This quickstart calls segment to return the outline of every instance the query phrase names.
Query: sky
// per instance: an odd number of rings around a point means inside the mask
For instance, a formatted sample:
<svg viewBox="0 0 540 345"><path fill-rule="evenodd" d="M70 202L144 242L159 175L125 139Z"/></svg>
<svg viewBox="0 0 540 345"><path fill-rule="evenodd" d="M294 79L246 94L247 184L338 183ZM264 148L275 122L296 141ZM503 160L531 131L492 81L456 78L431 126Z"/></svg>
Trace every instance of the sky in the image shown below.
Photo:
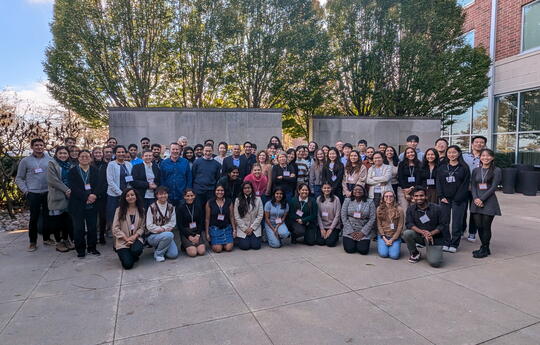
<svg viewBox="0 0 540 345"><path fill-rule="evenodd" d="M41 103L45 102L50 103L50 98L43 83L47 79L43 70L44 50L52 39L49 27L52 17L54 0L0 0L0 90L7 89L15 91L22 98Z"/></svg>

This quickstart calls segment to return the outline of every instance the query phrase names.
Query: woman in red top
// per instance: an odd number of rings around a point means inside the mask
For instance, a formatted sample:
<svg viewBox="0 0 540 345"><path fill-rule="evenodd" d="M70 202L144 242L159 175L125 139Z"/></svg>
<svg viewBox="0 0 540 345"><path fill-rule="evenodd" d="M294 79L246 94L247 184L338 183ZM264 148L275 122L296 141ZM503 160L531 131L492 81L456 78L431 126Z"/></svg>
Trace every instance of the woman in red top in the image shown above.
<svg viewBox="0 0 540 345"><path fill-rule="evenodd" d="M258 163L253 164L251 173L244 178L244 182L251 182L254 190L255 196L259 197L263 200L263 205L267 198L266 196L268 183L268 178L262 172L262 166Z"/></svg>

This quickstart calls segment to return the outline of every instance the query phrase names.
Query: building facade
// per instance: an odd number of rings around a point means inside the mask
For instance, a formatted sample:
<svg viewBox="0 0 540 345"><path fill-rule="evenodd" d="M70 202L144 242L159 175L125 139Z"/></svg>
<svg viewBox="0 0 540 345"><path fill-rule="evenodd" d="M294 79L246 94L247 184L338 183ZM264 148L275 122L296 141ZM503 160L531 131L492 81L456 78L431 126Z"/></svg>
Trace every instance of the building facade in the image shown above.
<svg viewBox="0 0 540 345"><path fill-rule="evenodd" d="M471 138L475 135L483 135L488 137L488 146L494 148L496 152L506 154L516 163L540 165L540 0L457 0L462 7L465 15L464 32L465 41L474 46L483 46L489 53L493 62L490 72L491 82L484 98L475 104L463 114L452 117L452 124L442 132L453 144L457 144L469 151Z"/></svg>

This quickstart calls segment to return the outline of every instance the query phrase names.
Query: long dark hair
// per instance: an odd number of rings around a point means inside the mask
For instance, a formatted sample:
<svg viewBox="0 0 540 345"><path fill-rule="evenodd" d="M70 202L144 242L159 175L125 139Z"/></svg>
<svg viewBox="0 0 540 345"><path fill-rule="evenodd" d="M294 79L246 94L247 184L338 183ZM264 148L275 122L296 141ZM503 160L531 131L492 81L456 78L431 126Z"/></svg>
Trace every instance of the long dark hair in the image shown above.
<svg viewBox="0 0 540 345"><path fill-rule="evenodd" d="M462 151L460 147L456 145L452 145L447 148L447 161L445 162L449 163L450 161L450 159L448 159L448 150L453 149L455 149L458 153L458 164L462 166L463 167L468 169L468 165L465 162L463 158Z"/></svg>
<svg viewBox="0 0 540 345"><path fill-rule="evenodd" d="M492 160L488 169L488 177L490 174L493 175L495 168L495 160ZM483 152L487 152L490 156L494 158L495 156L495 155L494 151L488 148L485 148L480 151L480 155L482 155ZM481 169L483 167L483 163L481 163L480 165Z"/></svg>
<svg viewBox="0 0 540 345"><path fill-rule="evenodd" d="M294 159L291 161L287 163L290 164L295 164L296 162L297 157L296 150L292 148L291 148L286 151L287 155L287 160L289 159L288 156L288 155L292 153L293 155L294 153Z"/></svg>
<svg viewBox="0 0 540 345"><path fill-rule="evenodd" d="M119 219L121 220L125 219L129 205L126 199L127 193L131 191L135 192L136 200L136 205L138 212L140 218L144 218L144 213L145 215L143 201L136 189L129 187L122 194L119 201L119 207L118 205L119 213Z"/></svg>
<svg viewBox="0 0 540 345"><path fill-rule="evenodd" d="M189 146L187 146L183 148L182 154L183 158L184 158L191 162L194 162L196 157L195 158L195 153L193 147ZM192 158L190 159L186 157L186 153L187 151L191 151L193 154Z"/></svg>
<svg viewBox="0 0 540 345"><path fill-rule="evenodd" d="M388 146L385 150L385 153L383 158L384 164L390 165L390 163L392 163L393 166L397 167L399 164L399 157L398 157L396 149L392 146ZM386 151L390 149L394 150L393 151L393 154L392 161L393 162L389 162L386 156Z"/></svg>
<svg viewBox="0 0 540 345"><path fill-rule="evenodd" d="M297 187L296 191L297 193L297 198L299 202L300 200L300 190L304 187L306 187L308 190L308 194L307 202L308 208L311 208L312 206L312 199L309 195L310 193L311 195L311 189L308 184L304 183L300 183Z"/></svg>
<svg viewBox="0 0 540 345"><path fill-rule="evenodd" d="M417 157L417 153L416 150L410 147L404 151L403 160L399 163L401 167L407 168L409 165L410 161L407 157L407 151L412 150L414 153L414 157L412 161L415 168L416 166L416 168L420 167L420 162Z"/></svg>
<svg viewBox="0 0 540 345"><path fill-rule="evenodd" d="M314 154L312 160L313 158L313 165L314 163L317 167L321 166L324 166L326 160L326 156L323 150L321 149L317 149ZM323 154L323 159L321 160L317 159L317 155L320 150Z"/></svg>
<svg viewBox="0 0 540 345"><path fill-rule="evenodd" d="M272 136L269 141L269 145L270 144L272 143L272 139L277 139L278 145L274 144L278 150L283 148L281 141L278 136Z"/></svg>
<svg viewBox="0 0 540 345"><path fill-rule="evenodd" d="M327 185L331 187L330 195L329 198L330 202L334 202L335 198L334 192L332 187L329 183L325 183L321 186L321 190L324 185ZM321 196L320 194L319 199L321 202L322 203L326 201L326 199L323 192L322 194L321 192Z"/></svg>
<svg viewBox="0 0 540 345"><path fill-rule="evenodd" d="M328 154L331 152L332 151L336 153L336 159L334 162L334 169L341 167L343 167L343 165L340 159L340 155L338 150L334 147L332 147L331 149L330 147ZM328 155L324 167L329 169L329 164L332 163Z"/></svg>
<svg viewBox="0 0 540 345"><path fill-rule="evenodd" d="M422 163L422 166L427 169L429 169L429 163L427 159L427 153L430 151L434 153L435 159L434 161L435 167L438 167L439 161L439 155L436 149L434 148L430 148L425 151Z"/></svg>
<svg viewBox="0 0 540 345"><path fill-rule="evenodd" d="M357 165L355 166L353 166L353 164L351 160L350 159L350 155L345 166L345 170L348 174L359 173L361 170L362 166L362 162L360 154L357 150L352 150L350 154L354 153L357 154L358 158L358 160L355 164Z"/></svg>
<svg viewBox="0 0 540 345"><path fill-rule="evenodd" d="M278 202L275 197L276 192L280 191L281 192L283 196L280 202L281 209L285 209L287 205L286 196L284 189L280 187L277 187L273 190L271 198L271 203L275 205Z"/></svg>
<svg viewBox="0 0 540 345"><path fill-rule="evenodd" d="M241 190L238 197L237 198L239 204L238 205L238 210L240 217L244 217L247 213L249 210L249 206L255 207L255 200L256 198L254 194L254 189L252 183L248 181L246 181L241 184ZM244 194L243 190L246 185L249 185L251 188L251 193L248 197Z"/></svg>

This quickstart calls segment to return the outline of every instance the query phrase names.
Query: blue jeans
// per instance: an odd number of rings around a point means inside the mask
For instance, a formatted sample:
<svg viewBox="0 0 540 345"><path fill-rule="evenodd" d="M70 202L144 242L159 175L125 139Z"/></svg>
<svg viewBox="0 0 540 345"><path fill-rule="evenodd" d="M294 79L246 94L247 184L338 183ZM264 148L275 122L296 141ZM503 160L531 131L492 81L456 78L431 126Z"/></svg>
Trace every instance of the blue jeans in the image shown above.
<svg viewBox="0 0 540 345"><path fill-rule="evenodd" d="M176 244L174 240L174 234L171 232L161 232L163 233L154 234L150 235L147 239L147 241L151 246L155 248L154 257L165 257L169 259L175 259L178 255L178 249Z"/></svg>
<svg viewBox="0 0 540 345"><path fill-rule="evenodd" d="M395 240L391 246L387 246L386 244L380 235L378 235L377 243L378 245L378 252L381 257L385 258L389 257L395 260L399 259L400 255L400 251L401 239L399 239Z"/></svg>
<svg viewBox="0 0 540 345"><path fill-rule="evenodd" d="M281 247L281 240L290 236L290 233L285 223L280 224L280 225L277 230L277 232L279 236L279 238L277 238L275 234L271 228L265 223L265 227L264 228L268 241L269 246L273 248L277 248Z"/></svg>
<svg viewBox="0 0 540 345"><path fill-rule="evenodd" d="M119 204L119 202L121 197L120 196L116 197L108 195L107 194L106 209L106 213L107 223L112 224L112 223L114 219L115 212Z"/></svg>
<svg viewBox="0 0 540 345"><path fill-rule="evenodd" d="M321 188L323 187L320 185L313 185L312 193L315 199L318 199L316 198L322 194Z"/></svg>

